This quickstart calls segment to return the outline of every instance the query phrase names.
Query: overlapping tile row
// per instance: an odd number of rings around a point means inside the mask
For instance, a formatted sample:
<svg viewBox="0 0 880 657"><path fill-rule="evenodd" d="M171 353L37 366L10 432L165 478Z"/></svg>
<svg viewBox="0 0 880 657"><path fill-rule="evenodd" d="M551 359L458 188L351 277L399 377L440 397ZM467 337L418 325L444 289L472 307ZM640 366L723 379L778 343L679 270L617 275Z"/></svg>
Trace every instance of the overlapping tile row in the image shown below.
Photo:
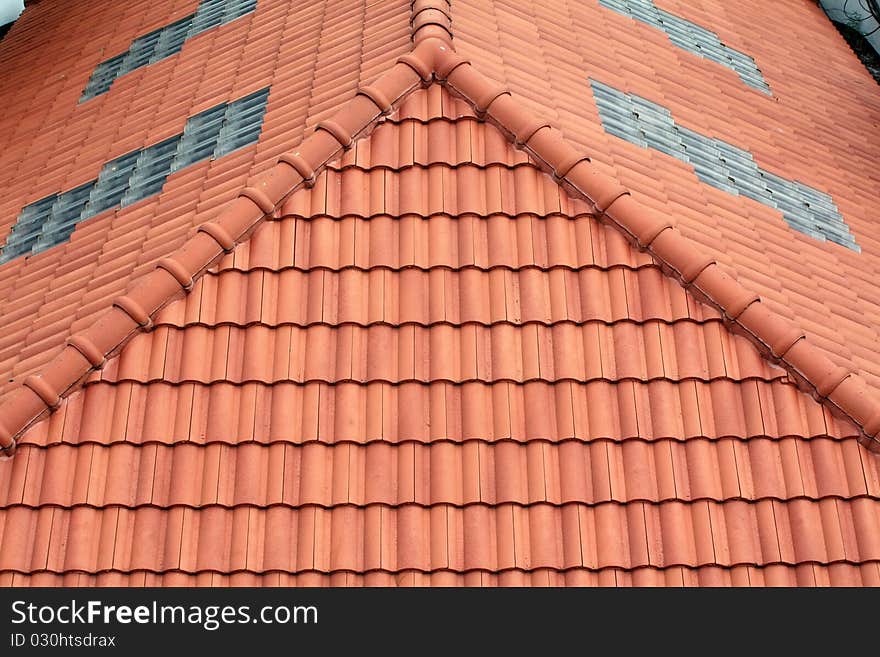
<svg viewBox="0 0 880 657"><path fill-rule="evenodd" d="M646 384L597 381L588 384L531 382L527 383L435 383L369 384L345 383L210 385L153 383L92 384L65 402L56 413L23 436L21 445L144 443L170 444L179 442L240 444L248 442L339 443L468 441L597 440L627 441L633 439L749 438L765 436L850 437L859 435L856 428L838 419L782 381L738 383L720 379L712 383L655 381ZM165 413L150 412L157 407Z"/></svg>
<svg viewBox="0 0 880 657"><path fill-rule="evenodd" d="M276 328L258 325L245 328L225 326L158 330L132 338L121 356L108 362L97 376L104 382L230 383L387 382L443 382L614 381L713 381L727 378L768 381L785 375L755 355L749 344L730 335L718 321L701 325L689 321L669 325L653 321L643 325L622 321L608 325L599 322L513 325L507 322L486 326L480 324L423 326L374 324L369 326L320 324L303 328L285 325Z"/></svg>
<svg viewBox="0 0 880 657"><path fill-rule="evenodd" d="M565 192L551 179L545 176L535 167L523 163L517 166L506 166L499 162L483 167L468 163L457 167L441 164L425 167L406 167L392 172L381 166L366 172L358 168L348 168L338 172L332 169L325 179L315 186L309 195L289 201L281 207L282 214L305 216L324 214L335 217L350 215L367 216L382 214L398 217L409 214L427 217L436 214L459 216L465 214L491 215L500 214L512 216L525 213L543 216L555 213L568 213L568 208L580 207L583 214L588 208L565 197Z"/></svg>
<svg viewBox="0 0 880 657"><path fill-rule="evenodd" d="M300 572L448 570L455 572L583 568L592 569L684 566L688 567L816 563L822 565L880 561L880 507L874 499L785 501L668 502L588 505L573 503L557 506L547 504L452 505L386 507L381 505L332 507L213 508L129 509L117 507L58 509L51 507L6 509L0 519L5 570L23 572L180 571L192 574L203 572Z"/></svg>
<svg viewBox="0 0 880 657"><path fill-rule="evenodd" d="M662 322L666 324L688 320L698 323L720 321L719 313L710 307L691 301L683 289L664 285L661 270L648 266L636 270L622 267L607 271L595 267L569 268L554 265L545 271L535 267L518 269L501 266L486 270L471 266L455 269L438 266L422 269L411 266L400 269L374 264L364 267L265 270L252 276L234 268L202 277L182 303L163 309L154 320L154 326L181 328L197 325L227 325L241 327L259 324L274 327L286 324L303 327L319 324L354 324L363 327L374 324L460 325L470 323L489 325L501 322L555 324L561 322Z"/></svg>
<svg viewBox="0 0 880 657"><path fill-rule="evenodd" d="M679 228L738 274L740 280L805 328L809 338L863 375L875 389L880 383L880 367L875 356L880 318L880 294L873 281L880 273L880 235L876 229L878 168L875 125L880 106L873 82L818 7L751 1L721 7L671 0L655 3L661 9L713 30L725 44L754 56L773 91L775 98L761 96L716 64L675 48L662 31L629 19L594 2L561 3L457 0L452 6L457 51L474 62L486 77L503 81L518 101L559 129L603 170L617 179L648 206L676 219ZM859 255L800 234L785 223L782 213L741 195L735 197L701 183L688 165L606 134L586 80L592 78L670 109L677 122L702 134L751 152L757 166L830 194L862 251ZM786 25L785 38L779 38L778 25Z"/></svg>
<svg viewBox="0 0 880 657"><path fill-rule="evenodd" d="M258 11L217 31L216 38L194 37L182 54L117 80L112 93L78 106L77 99L103 47L123 49L146 28L160 27L194 11L195 2L129 5L109 1L68 8L64 19L90 26L53 42L43 20L62 24L56 7L38 7L19 21L25 48L13 38L3 40L2 50L13 53L0 81L0 94L18 99L0 119L0 167L6 186L0 205L0 244L23 206L60 189L72 189L97 176L104 162L182 132L188 116L269 85L272 90L259 143L211 162L203 162L170 175L161 194L81 223L68 243L26 260L18 259L0 266L0 390L5 392L56 356L70 333L89 325L136 278L183 243L193 226L210 219L246 185L250 175L265 168L354 92L360 77L371 79L410 47L406 0L361 5L260 0ZM339 75L339 58L352 60L348 76ZM24 100L23 92L35 94L31 102Z"/></svg>
<svg viewBox="0 0 880 657"><path fill-rule="evenodd" d="M288 214L279 221L270 223L239 250L219 263L220 271L231 269L243 270L328 269L336 271L350 268L367 269L378 268L393 269L442 267L451 269L474 268L484 270L499 268L517 269L536 268L544 270L550 268L642 269L654 265L649 255L632 250L619 232L598 225L587 213L568 214L558 208L545 215L533 211L513 216L498 212L487 215L410 214L397 217L386 214L369 214L367 207L360 209L366 215L349 215L341 218L327 215L324 203L312 209L304 199L301 214ZM297 209L286 206L285 211Z"/></svg>
<svg viewBox="0 0 880 657"><path fill-rule="evenodd" d="M526 586L630 587L683 586L731 587L790 586L877 586L880 581L880 565L873 562L859 565L842 563L828 565L804 564L793 566L779 564L762 567L747 566L686 568L674 567L663 569L648 567L631 570L605 569L598 571L574 568L561 571L542 569L527 571L512 569L497 573L437 571L428 574L420 571L354 573L345 571L331 574L312 572L293 574L276 572L266 574L242 573L222 574L209 572L197 575L176 572L159 574L145 571L128 573L109 571L95 575L73 572L62 574L44 572L31 575L9 573L0 575L0 585L13 587L24 586L69 586L78 587L109 586L157 587L172 586L205 586L224 587L235 586L300 587L329 586L361 587L366 586L396 587L465 586L469 587Z"/></svg>
<svg viewBox="0 0 880 657"><path fill-rule="evenodd" d="M222 444L135 445L129 442L106 446L57 444L44 449L28 448L14 459L0 464L0 507L58 507L191 508L251 506L255 508L316 506L324 508L377 504L389 507L450 505L455 506L546 503L556 506L579 503L596 506L611 502L623 504L640 501L655 503L741 500L751 502L803 498L817 502L828 499L880 498L880 472L874 461L863 461L855 439L751 438L630 440L622 442L531 437L526 443L509 440L490 442L483 437L456 443L446 439L430 443L374 441L364 445L352 442L295 444L291 442Z"/></svg>

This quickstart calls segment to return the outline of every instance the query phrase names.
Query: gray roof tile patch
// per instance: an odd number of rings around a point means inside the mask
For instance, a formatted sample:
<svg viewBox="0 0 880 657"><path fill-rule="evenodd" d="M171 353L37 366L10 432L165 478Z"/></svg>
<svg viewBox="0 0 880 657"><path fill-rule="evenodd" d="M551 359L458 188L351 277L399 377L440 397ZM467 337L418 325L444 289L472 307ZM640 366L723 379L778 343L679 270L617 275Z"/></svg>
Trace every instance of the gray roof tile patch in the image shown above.
<svg viewBox="0 0 880 657"><path fill-rule="evenodd" d="M771 90L753 58L747 54L725 45L715 33L699 25L656 7L653 0L599 0L599 4L607 8L664 31L674 45L709 60L724 66L736 72L744 83L769 95Z"/></svg>
<svg viewBox="0 0 880 657"><path fill-rule="evenodd" d="M97 178L66 192L53 194L24 207L10 232L7 242L0 250L0 264L23 255L32 255L67 241L78 223L109 209L127 206L158 193L171 173L205 159L216 159L254 142L259 138L269 90L265 88L230 103L223 103L189 118L182 133L147 147L121 155L103 166Z"/></svg>
<svg viewBox="0 0 880 657"><path fill-rule="evenodd" d="M858 252L860 248L832 198L827 194L797 181L789 180L761 168L750 152L721 140L705 136L675 123L668 109L644 98L623 92L591 79L590 82L603 126L608 133L643 147L649 147L692 165L699 180L734 195L741 195L779 210L789 226L819 240L828 240Z"/></svg>
<svg viewBox="0 0 880 657"><path fill-rule="evenodd" d="M133 41L127 52L112 57L97 65L79 101L84 102L109 91L115 79L139 68L158 62L179 52L182 48L185 41L206 31L232 21L254 11L258 0L202 0L195 13L139 37Z"/></svg>

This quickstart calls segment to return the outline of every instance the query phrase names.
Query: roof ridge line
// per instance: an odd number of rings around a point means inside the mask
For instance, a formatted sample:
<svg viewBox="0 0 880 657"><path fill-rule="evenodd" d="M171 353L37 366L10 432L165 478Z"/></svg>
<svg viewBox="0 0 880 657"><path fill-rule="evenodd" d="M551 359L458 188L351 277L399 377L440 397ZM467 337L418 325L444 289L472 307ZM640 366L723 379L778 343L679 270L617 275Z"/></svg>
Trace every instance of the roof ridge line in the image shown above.
<svg viewBox="0 0 880 657"><path fill-rule="evenodd" d="M844 367L836 365L823 350L810 342L801 327L770 309L757 294L724 272L711 255L676 228L672 219L638 201L615 179L599 171L586 155L580 153L565 140L560 132L516 102L507 89L485 77L467 60L448 49L438 55L435 79L472 107L479 119L492 123L518 148L526 152L572 196L588 202L597 220L607 222L623 234L634 247L651 255L666 275L674 279L699 301L718 310L729 330L747 337L765 359L783 368L798 387L834 413L853 423L860 431L859 441L872 451L880 451L880 400L862 377Z"/></svg>
<svg viewBox="0 0 880 657"><path fill-rule="evenodd" d="M193 236L172 255L159 261L154 270L140 277L125 295L116 299L108 312L83 331L69 338L63 351L38 374L31 375L0 404L0 454L13 455L18 438L34 424L53 412L92 372L103 367L137 332L150 330L154 314L184 292L221 258L249 239L255 229L292 193L311 184L327 164L362 138L412 92L437 82L472 106L479 120L491 122L518 148L524 150L571 195L587 202L598 220L610 223L637 248L650 254L666 275L676 280L698 300L719 310L728 328L746 336L766 359L783 367L800 389L859 428L861 444L880 452L880 401L860 376L834 363L820 348L810 343L801 328L767 307L757 295L723 272L714 258L678 230L671 219L637 201L617 180L597 170L588 156L580 154L551 125L520 106L507 89L483 76L470 62L454 52L449 14L437 7L449 0L413 0L411 4L414 47L373 83L360 88L355 97L345 102L331 119L319 123L313 133L292 152L281 155L274 167L246 186L215 220L200 225Z"/></svg>
<svg viewBox="0 0 880 657"><path fill-rule="evenodd" d="M453 39L451 9L451 0L410 0L410 16L411 38L416 45L429 38L437 38L451 44Z"/></svg>
<svg viewBox="0 0 880 657"><path fill-rule="evenodd" d="M190 291L196 281L225 255L249 240L256 228L268 217L274 218L283 202L300 188L312 186L318 174L330 163L364 137L412 93L433 83L434 62L436 55L452 48L449 30L441 26L432 6L420 8L414 36L418 41L410 52L402 56L383 74L371 84L361 86L354 97L344 102L331 118L318 123L313 133L290 152L282 154L272 168L256 177L215 218L198 226L193 236L172 254L159 260L154 269L138 278L123 295L114 300L109 310L87 328L70 337L61 352L38 373L30 375L0 403L0 457L12 455L22 434L59 407L63 399L79 388L90 374L104 367L108 359L118 355L127 342L138 333L150 330L155 314L173 300Z"/></svg>

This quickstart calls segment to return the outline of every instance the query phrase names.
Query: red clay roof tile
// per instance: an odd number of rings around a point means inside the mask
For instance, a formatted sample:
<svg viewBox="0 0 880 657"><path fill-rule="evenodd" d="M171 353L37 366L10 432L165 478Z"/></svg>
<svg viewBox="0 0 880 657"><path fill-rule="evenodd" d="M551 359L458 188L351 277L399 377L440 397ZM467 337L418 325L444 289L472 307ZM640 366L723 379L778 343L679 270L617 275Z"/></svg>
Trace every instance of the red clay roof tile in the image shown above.
<svg viewBox="0 0 880 657"><path fill-rule="evenodd" d="M672 229L662 202L630 195L612 174L625 167L629 181L680 186L682 201L693 196L665 166L644 167L627 149L609 148L624 163L615 168L588 159L506 92L453 52L450 2L414 1L410 10L414 51L361 90L350 41L328 32L304 64L280 53L262 62L253 48L236 64L229 35L260 44L288 20L278 4L255 12L252 25L192 44L191 57L227 52L217 71L249 70L249 81L288 74L309 95L273 90L259 151L264 159L246 182L243 168L253 155L212 163L211 185L202 189L204 173L183 172L159 197L114 219L112 238L99 219L78 227L70 244L0 269L12 282L6 304L29 309L3 319L28 331L5 346L12 371L30 374L60 349L55 362L3 400L0 441L18 446L16 458L0 463L0 582L40 584L265 584L875 584L878 580L877 466L857 445L880 432L878 405L861 379L825 356L791 323L812 300L779 282L769 297L765 262L784 263L784 252L761 253L695 201ZM384 5L333 20L382 33L360 50L393 61L397 6ZM182 67L159 64L156 74L133 74L99 102L105 124L158 78L184 76ZM150 142L121 127L88 157L82 152L56 170L86 171L111 148ZM590 123L570 124L572 94L553 94L551 101L577 144L598 135ZM83 289L70 262L98 247L101 265ZM556 43L549 37L528 58L478 58L494 74L500 61L528 67ZM220 87L205 84L203 100L181 102L173 116L212 105ZM760 299L729 275L739 257L757 266L738 277L762 290ZM821 284L833 295L846 295L849 278L830 273ZM634 80L646 75L624 57L606 63ZM83 378L83 391L66 397L46 422L32 423ZM515 35L529 29L507 13L492 17ZM475 7L460 2L467 49ZM297 150L285 151L306 124L317 128ZM718 235L732 238L732 257L713 248ZM116 298L116 307L93 325L93 312ZM711 66L687 60L694 82ZM342 88L355 97L332 118ZM727 137L743 145L753 137L733 127ZM550 87L569 74L570 64L549 75ZM134 265L138 282L120 298ZM792 378L827 407L795 391ZM537 23L559 20L553 11L541 11ZM60 184L47 176L35 195ZM596 9L578 8L575 26ZM689 229L704 221L705 238Z"/></svg>

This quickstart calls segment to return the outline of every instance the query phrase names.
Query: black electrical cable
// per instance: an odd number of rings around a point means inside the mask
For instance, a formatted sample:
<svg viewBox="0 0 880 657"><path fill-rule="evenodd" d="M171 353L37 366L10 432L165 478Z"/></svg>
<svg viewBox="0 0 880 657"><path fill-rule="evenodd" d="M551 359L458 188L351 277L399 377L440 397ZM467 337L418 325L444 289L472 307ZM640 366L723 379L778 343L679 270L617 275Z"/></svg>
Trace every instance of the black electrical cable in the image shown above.
<svg viewBox="0 0 880 657"><path fill-rule="evenodd" d="M847 8L849 4L850 0L845 0L842 11L850 23L861 23L866 21L872 19L877 23L877 26L869 32L863 32L862 35L866 37L872 35L880 30L880 1L876 0L858 0L859 7L869 15L858 17L850 14Z"/></svg>

